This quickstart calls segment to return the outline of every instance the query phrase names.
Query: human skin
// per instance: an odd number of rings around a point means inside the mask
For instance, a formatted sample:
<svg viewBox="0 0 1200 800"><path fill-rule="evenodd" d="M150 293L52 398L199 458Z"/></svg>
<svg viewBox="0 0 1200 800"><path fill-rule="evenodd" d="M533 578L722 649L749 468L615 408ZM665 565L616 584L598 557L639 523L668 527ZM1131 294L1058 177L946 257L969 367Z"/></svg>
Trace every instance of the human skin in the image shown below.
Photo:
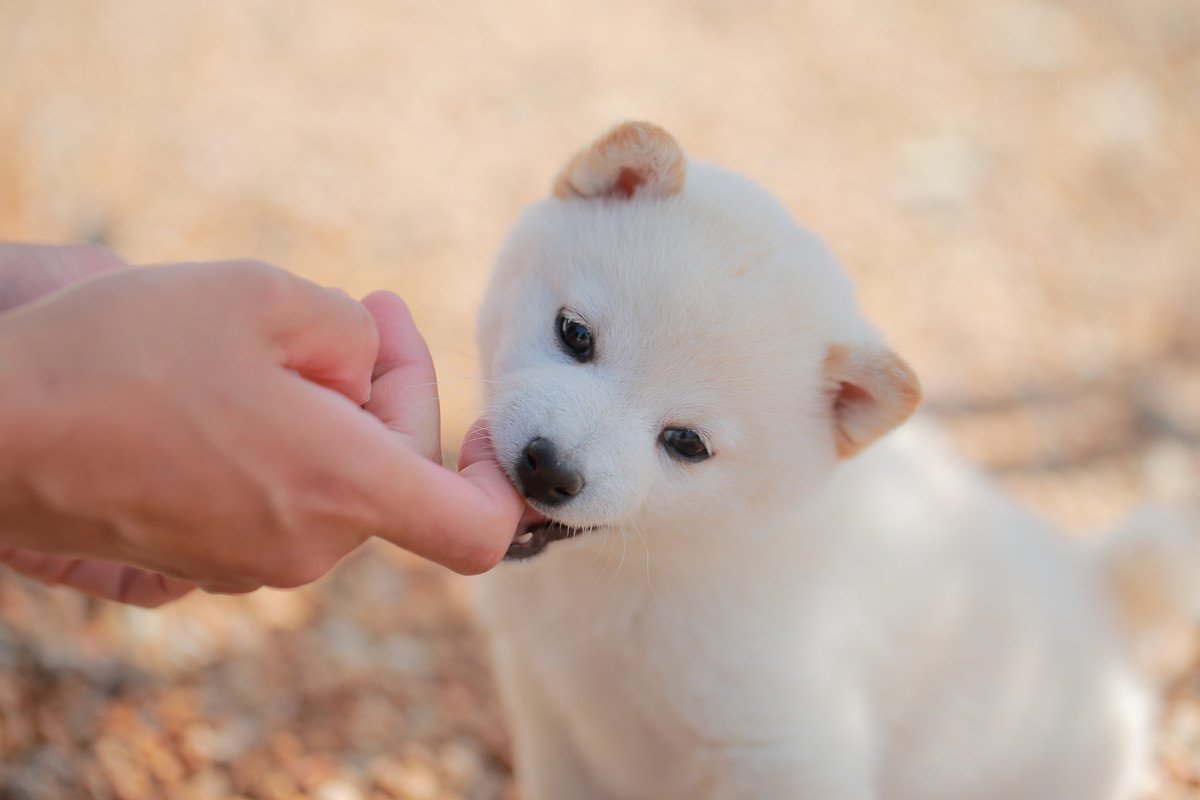
<svg viewBox="0 0 1200 800"><path fill-rule="evenodd" d="M427 348L402 301L391 293L376 292L359 302L263 263L239 261L132 268L104 249L0 244L0 559L19 572L100 596L152 607L198 587L217 592L246 592L262 586L293 587L313 581L373 534L467 575L483 571L501 560L525 504L491 457L485 425L477 422L464 443L458 474L441 467L436 378Z"/></svg>

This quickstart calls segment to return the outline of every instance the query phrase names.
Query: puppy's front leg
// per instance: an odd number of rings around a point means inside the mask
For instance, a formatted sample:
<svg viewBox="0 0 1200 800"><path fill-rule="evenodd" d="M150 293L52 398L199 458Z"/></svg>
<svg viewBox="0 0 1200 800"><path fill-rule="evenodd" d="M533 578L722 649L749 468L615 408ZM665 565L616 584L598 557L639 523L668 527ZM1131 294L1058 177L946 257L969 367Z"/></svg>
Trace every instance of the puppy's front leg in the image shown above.
<svg viewBox="0 0 1200 800"><path fill-rule="evenodd" d="M609 795L602 790L588 772L570 738L565 726L520 656L504 643L497 643L493 650L494 665L497 678L501 685L506 714L513 734L516 776L525 800L609 800Z"/></svg>

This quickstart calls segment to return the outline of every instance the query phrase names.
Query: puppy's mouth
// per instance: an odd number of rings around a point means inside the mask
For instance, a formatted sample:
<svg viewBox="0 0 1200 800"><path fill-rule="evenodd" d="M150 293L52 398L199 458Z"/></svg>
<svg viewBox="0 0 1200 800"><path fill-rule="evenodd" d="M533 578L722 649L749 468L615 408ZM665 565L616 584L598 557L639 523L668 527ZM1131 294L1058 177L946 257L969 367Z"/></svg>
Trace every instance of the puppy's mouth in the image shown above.
<svg viewBox="0 0 1200 800"><path fill-rule="evenodd" d="M574 537L593 529L570 527L550 519L528 504L504 558L507 562L530 558L541 553L553 542Z"/></svg>

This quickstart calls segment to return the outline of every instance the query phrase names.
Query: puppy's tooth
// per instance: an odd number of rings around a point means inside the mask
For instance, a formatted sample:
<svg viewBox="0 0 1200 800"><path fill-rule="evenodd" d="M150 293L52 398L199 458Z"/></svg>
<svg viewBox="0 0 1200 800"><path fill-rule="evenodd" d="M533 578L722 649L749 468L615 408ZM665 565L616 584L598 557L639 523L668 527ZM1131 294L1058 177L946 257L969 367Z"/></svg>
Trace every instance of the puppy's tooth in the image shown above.
<svg viewBox="0 0 1200 800"><path fill-rule="evenodd" d="M529 531L518 535L512 540L516 544L523 545L529 543L533 537L533 533Z"/></svg>

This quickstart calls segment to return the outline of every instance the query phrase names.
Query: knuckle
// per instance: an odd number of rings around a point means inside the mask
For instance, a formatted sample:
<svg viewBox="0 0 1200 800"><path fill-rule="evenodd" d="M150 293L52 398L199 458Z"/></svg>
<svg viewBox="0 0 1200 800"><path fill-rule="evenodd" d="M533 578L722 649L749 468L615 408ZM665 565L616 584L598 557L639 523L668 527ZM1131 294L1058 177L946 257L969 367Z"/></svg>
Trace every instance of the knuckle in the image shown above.
<svg viewBox="0 0 1200 800"><path fill-rule="evenodd" d="M362 299L365 304L377 306L390 306L388 313L401 319L407 321L412 319L411 311L407 303L400 295L388 290L375 290Z"/></svg>
<svg viewBox="0 0 1200 800"><path fill-rule="evenodd" d="M378 291L372 293L363 299L361 305L368 313L374 325L376 315L386 321L386 327L395 334L404 335L417 329L416 323L408 306L400 296L390 291Z"/></svg>
<svg viewBox="0 0 1200 800"><path fill-rule="evenodd" d="M284 270L267 262L253 259L242 259L226 263L226 268L231 273L230 278L232 284L236 286L239 294L257 307L269 309L279 307L287 302L291 294L290 276Z"/></svg>
<svg viewBox="0 0 1200 800"><path fill-rule="evenodd" d="M344 298L354 327L355 334L365 350L375 353L379 350L380 336L377 325L373 316L363 304L351 298Z"/></svg>
<svg viewBox="0 0 1200 800"><path fill-rule="evenodd" d="M410 308L406 301L397 294L389 293L392 302L395 306L395 313L398 319L407 324L415 324L413 316Z"/></svg>
<svg viewBox="0 0 1200 800"><path fill-rule="evenodd" d="M229 265L244 272L249 275L257 276L265 280L270 280L279 275L283 270L271 263L261 259L253 258L240 258L227 262Z"/></svg>

